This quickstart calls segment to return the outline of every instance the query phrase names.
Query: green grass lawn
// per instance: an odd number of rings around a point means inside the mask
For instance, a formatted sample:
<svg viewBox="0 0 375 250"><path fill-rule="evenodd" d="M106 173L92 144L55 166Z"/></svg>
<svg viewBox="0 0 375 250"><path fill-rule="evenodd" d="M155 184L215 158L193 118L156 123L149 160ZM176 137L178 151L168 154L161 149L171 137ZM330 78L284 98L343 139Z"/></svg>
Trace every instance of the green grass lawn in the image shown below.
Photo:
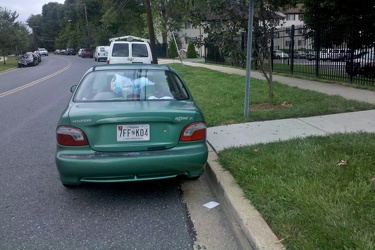
<svg viewBox="0 0 375 250"><path fill-rule="evenodd" d="M336 134L325 137L311 137L286 141L227 149L219 153L220 164L232 174L252 204L257 208L287 249L375 249L375 133L350 133L348 134ZM231 75L206 69L173 64L172 67L176 69L187 83L196 101L205 114L208 126L255 121L312 116L370 109L375 109L374 105L347 100L338 96L331 96L276 83L274 88L275 104L287 104L281 109L258 110L250 109L249 118L243 118L245 80L244 76ZM263 80L251 79L251 105L267 102L267 85Z"/></svg>
<svg viewBox="0 0 375 250"><path fill-rule="evenodd" d="M15 67L18 67L18 57L14 56L7 56L7 59L4 65L4 61L0 61L0 72L3 71L8 70Z"/></svg>
<svg viewBox="0 0 375 250"><path fill-rule="evenodd" d="M219 155L219 161L234 177L244 192L246 196L259 211L282 242L289 249L375 249L375 133L352 133L350 134L337 134L327 137L311 137L303 139L294 139L289 141L264 144L223 150Z"/></svg>
<svg viewBox="0 0 375 250"><path fill-rule="evenodd" d="M338 96L332 96L308 90L303 90L299 88L287 86L276 82L274 84L274 104L278 105L278 109L254 109L250 106L248 119L244 117L245 84L245 76L227 74L216 71L198 67L183 66L179 64L169 65L177 70L188 85L193 97L204 113L208 126L216 126L226 124L279 119L322 115L356 111L363 110L374 109L375 105L371 104L348 100ZM250 105L267 103L268 99L268 86L265 81L257 79L251 79L250 96Z"/></svg>

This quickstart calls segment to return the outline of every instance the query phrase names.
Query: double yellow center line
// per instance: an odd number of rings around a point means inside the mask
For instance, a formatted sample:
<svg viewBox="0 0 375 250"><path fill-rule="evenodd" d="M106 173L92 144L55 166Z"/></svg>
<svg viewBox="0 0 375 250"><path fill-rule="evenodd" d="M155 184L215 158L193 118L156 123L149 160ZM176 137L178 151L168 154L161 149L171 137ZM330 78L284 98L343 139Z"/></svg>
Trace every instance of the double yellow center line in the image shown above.
<svg viewBox="0 0 375 250"><path fill-rule="evenodd" d="M1 98L14 93L22 90L37 84L53 77L65 71L71 67L71 62L69 62L69 64L64 68L49 75L34 81L16 88L10 90L2 93L0 93L0 98Z"/></svg>

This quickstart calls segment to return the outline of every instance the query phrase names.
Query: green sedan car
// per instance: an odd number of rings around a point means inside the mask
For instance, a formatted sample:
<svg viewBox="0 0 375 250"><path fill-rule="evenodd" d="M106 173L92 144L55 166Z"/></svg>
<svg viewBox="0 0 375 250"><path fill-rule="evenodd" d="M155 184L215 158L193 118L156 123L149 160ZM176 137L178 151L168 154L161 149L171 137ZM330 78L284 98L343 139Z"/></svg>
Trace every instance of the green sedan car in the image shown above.
<svg viewBox="0 0 375 250"><path fill-rule="evenodd" d="M62 184L67 187L78 185L87 182L123 182L172 178L179 176L185 176L190 179L196 179L203 174L208 154L208 149L206 143L206 133L207 129L203 113L195 103L186 85L177 72L168 66L139 64L111 64L91 67L83 76L79 83L70 89L73 93L68 105L61 115L56 130L57 149L55 159Z"/></svg>

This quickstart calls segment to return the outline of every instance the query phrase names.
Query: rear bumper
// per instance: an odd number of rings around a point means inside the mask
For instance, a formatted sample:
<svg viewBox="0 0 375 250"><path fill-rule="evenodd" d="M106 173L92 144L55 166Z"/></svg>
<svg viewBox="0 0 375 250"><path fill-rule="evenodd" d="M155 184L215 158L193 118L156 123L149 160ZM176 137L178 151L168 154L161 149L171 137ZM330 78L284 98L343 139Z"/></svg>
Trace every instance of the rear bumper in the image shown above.
<svg viewBox="0 0 375 250"><path fill-rule="evenodd" d="M184 175L190 178L198 177L204 173L204 169L207 159L208 153L207 144L203 142L183 143L174 148L166 150L137 152L122 152L106 153L93 151L88 147L82 147L75 149L58 146L55 160L62 184L77 185L83 182L123 182L172 178L180 175Z"/></svg>
<svg viewBox="0 0 375 250"><path fill-rule="evenodd" d="M107 60L107 56L98 56L97 58L98 62L99 60L102 61L106 61Z"/></svg>

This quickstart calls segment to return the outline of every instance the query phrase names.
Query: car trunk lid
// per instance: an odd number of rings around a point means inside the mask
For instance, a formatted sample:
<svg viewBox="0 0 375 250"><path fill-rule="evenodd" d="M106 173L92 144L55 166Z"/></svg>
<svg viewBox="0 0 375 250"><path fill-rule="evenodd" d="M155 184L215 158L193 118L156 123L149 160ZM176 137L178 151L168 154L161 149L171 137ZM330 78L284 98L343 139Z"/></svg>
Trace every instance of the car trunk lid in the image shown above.
<svg viewBox="0 0 375 250"><path fill-rule="evenodd" d="M179 142L180 133L186 125L195 121L197 112L197 108L192 101L143 101L121 102L76 103L71 108L69 114L71 125L79 128L86 134L91 148L96 151L107 152L123 152L155 150L167 149L176 146Z"/></svg>

